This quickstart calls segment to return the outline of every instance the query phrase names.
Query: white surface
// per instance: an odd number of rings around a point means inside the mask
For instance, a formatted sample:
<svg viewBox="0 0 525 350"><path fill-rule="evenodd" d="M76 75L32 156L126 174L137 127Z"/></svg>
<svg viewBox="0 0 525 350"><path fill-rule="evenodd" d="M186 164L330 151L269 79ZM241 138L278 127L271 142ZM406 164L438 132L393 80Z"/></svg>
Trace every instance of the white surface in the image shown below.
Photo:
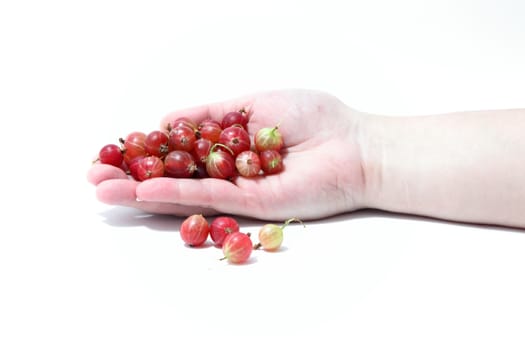
<svg viewBox="0 0 525 350"><path fill-rule="evenodd" d="M99 147L133 130L155 130L161 117L169 111L265 89L297 87L329 91L360 111L393 114L421 114L474 109L525 107L523 84L525 77L525 6L520 1L275 1L220 1L143 1L7 1L0 3L0 112L2 123L2 224L0 236L0 349L257 349L313 346L328 349L525 349L525 234L518 230L463 225L372 212L358 213L288 228L283 251L273 254L256 252L250 265L232 266L219 261L220 253L216 248L190 249L182 245L177 231L179 218L159 217L99 204L84 176ZM244 220L243 227L254 232L261 223Z"/></svg>

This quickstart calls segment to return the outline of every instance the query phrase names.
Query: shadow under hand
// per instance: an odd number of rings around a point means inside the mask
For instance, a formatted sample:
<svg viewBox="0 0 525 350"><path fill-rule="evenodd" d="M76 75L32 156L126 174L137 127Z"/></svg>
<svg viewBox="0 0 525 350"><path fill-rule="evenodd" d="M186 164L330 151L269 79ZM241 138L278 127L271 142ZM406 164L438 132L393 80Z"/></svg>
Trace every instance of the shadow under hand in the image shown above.
<svg viewBox="0 0 525 350"><path fill-rule="evenodd" d="M313 220L309 223L321 224L326 223L333 223L350 220L370 219L377 218L396 220L425 222L431 224L454 225L458 226L469 227L487 230L494 230L525 234L524 230L519 228L497 225L479 223L455 221L426 216L391 212L374 209L363 209L352 212L338 215L317 220Z"/></svg>
<svg viewBox="0 0 525 350"><path fill-rule="evenodd" d="M99 213L99 215L103 217L106 224L117 227L136 227L143 226L153 230L162 231L177 231L179 228L184 218L170 215L152 214L136 209L124 207L114 207Z"/></svg>
<svg viewBox="0 0 525 350"><path fill-rule="evenodd" d="M137 227L141 226L160 231L177 231L185 218L172 215L152 214L136 209L127 207L113 207L99 213L103 217L106 224L117 227ZM482 229L497 230L525 234L524 230L517 228L452 221L429 217L414 215L395 213L372 209L363 209L352 212L316 220L311 220L304 222L307 224L326 224L346 221L376 218L425 222L437 224L443 224L473 227ZM261 226L267 222L250 218L233 216L238 222L242 230L248 226ZM216 217L212 216L208 218L210 223Z"/></svg>

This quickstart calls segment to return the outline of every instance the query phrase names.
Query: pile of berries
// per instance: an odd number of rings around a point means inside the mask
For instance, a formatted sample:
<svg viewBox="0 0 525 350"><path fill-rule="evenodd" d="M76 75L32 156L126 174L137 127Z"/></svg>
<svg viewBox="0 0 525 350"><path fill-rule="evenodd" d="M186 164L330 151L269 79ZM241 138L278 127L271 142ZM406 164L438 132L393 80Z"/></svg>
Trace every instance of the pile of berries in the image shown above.
<svg viewBox="0 0 525 350"><path fill-rule="evenodd" d="M236 176L252 177L265 174L275 174L283 171L283 160L280 152L284 142L278 126L262 128L255 133L252 144L247 128L248 116L245 110L228 112L220 121L207 119L197 124L188 118L179 118L169 125L166 130L156 130L147 134L138 131L130 133L125 139L120 139L120 145L108 144L100 149L98 161L122 168L136 180L141 181L156 177L188 178L193 177L200 178L211 177L221 179L231 179Z"/></svg>
<svg viewBox="0 0 525 350"><path fill-rule="evenodd" d="M282 226L274 224L266 224L259 229L258 236L259 242L253 245L250 234L241 232L238 222L234 218L226 216L221 216L217 217L209 224L206 218L200 214L195 214L186 218L182 223L180 229L180 234L182 239L188 246L193 247L202 246L210 236L216 247L222 248L224 256L221 260L225 259L232 263L240 264L246 262L251 255L252 251L261 248L267 251L275 251L279 249L283 241L283 231L286 226L294 221L302 223L302 221L296 218L291 218L284 222Z"/></svg>

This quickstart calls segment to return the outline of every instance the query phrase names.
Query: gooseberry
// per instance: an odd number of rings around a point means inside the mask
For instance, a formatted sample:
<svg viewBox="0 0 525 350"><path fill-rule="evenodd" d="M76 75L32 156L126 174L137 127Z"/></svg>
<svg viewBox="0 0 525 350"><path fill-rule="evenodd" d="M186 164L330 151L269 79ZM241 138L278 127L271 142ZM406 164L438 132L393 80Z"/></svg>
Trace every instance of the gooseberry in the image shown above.
<svg viewBox="0 0 525 350"><path fill-rule="evenodd" d="M226 236L232 233L239 231L239 224L234 218L226 216L222 216L215 218L212 222L210 226L210 236L213 241L217 246L221 247Z"/></svg>
<svg viewBox="0 0 525 350"><path fill-rule="evenodd" d="M174 128L176 128L180 126L184 126L188 127L194 131L198 130L197 129L197 124L192 120L188 118L184 117L179 117L172 123L168 124L167 128L168 132L172 130Z"/></svg>
<svg viewBox="0 0 525 350"><path fill-rule="evenodd" d="M231 126L238 125L242 126L245 130L247 130L248 118L246 111L242 110L240 111L235 111L229 112L223 116L223 118L221 124L222 128L225 129Z"/></svg>
<svg viewBox="0 0 525 350"><path fill-rule="evenodd" d="M282 157L280 153L274 150L267 150L260 153L259 156L261 164L261 168L266 175L275 174L281 172L283 169L283 164Z"/></svg>
<svg viewBox="0 0 525 350"><path fill-rule="evenodd" d="M141 158L136 158L136 164L134 164L134 169L132 173L131 173L134 178L139 181L143 181L150 178L161 177L164 175L164 163L159 157L155 156L149 156Z"/></svg>
<svg viewBox="0 0 525 350"><path fill-rule="evenodd" d="M240 175L247 177L252 177L258 175L261 169L261 163L258 154L252 151L248 150L249 151L244 151L237 155L235 160L235 164L236 168Z"/></svg>
<svg viewBox="0 0 525 350"><path fill-rule="evenodd" d="M180 150L190 152L194 148L195 140L196 142L196 137L194 129L184 125L180 125L170 130L169 135L169 141L168 143L170 151L176 150Z"/></svg>
<svg viewBox="0 0 525 350"><path fill-rule="evenodd" d="M124 158L123 153L120 147L114 144L108 144L101 148L99 152L98 160L102 163L112 165L118 167L120 167L122 163Z"/></svg>
<svg viewBox="0 0 525 350"><path fill-rule="evenodd" d="M129 165L134 158L142 156L146 156L145 144L146 134L142 132L136 131L131 133L124 139L121 138L120 141L123 147L124 153L124 161Z"/></svg>
<svg viewBox="0 0 525 350"><path fill-rule="evenodd" d="M207 221L202 214L193 214L185 219L182 223L180 229L180 234L183 241L190 246L194 247L202 245L206 240L209 234L209 225Z"/></svg>
<svg viewBox="0 0 525 350"><path fill-rule="evenodd" d="M283 231L287 225L288 225L292 222L299 222L305 225L302 221L297 218L291 218L286 220L282 226L279 226L275 224L265 224L260 230L258 234L259 243L254 246L254 249L258 249L261 247L265 250L270 251L274 251L280 248L283 241Z"/></svg>
<svg viewBox="0 0 525 350"><path fill-rule="evenodd" d="M219 138L222 131L222 128L219 122L211 119L206 119L199 124L198 128L198 132L199 137L203 139L207 139L214 143L219 142Z"/></svg>
<svg viewBox="0 0 525 350"><path fill-rule="evenodd" d="M260 152L267 150L273 150L278 151L282 148L283 144L283 138L279 130L279 125L272 128L268 127L262 128L258 130L254 137L254 142L256 150Z"/></svg>
<svg viewBox="0 0 525 350"><path fill-rule="evenodd" d="M221 144L217 143L212 146L208 155L206 159L206 170L209 176L214 178L225 179L231 178L235 173L235 161L232 155L230 150L225 146ZM227 149L225 151L223 147Z"/></svg>
<svg viewBox="0 0 525 350"><path fill-rule="evenodd" d="M250 149L251 143L250 138L248 132L244 128L237 126L231 126L222 130L218 142L229 147L233 152L234 156L242 152Z"/></svg>
<svg viewBox="0 0 525 350"><path fill-rule="evenodd" d="M165 173L167 177L183 178L187 178L191 177L196 170L196 164L191 154L185 151L175 150L167 154L164 160Z"/></svg>
<svg viewBox="0 0 525 350"><path fill-rule="evenodd" d="M207 157L210 152L211 147L213 146L213 142L207 139L203 138L196 140L193 150L191 152L197 164L205 164L206 160Z"/></svg>
<svg viewBox="0 0 525 350"><path fill-rule="evenodd" d="M168 143L169 139L168 134L159 130L156 130L151 132L146 136L144 144L145 144L145 149L147 154L161 158L165 156L169 151L168 147Z"/></svg>
<svg viewBox="0 0 525 350"><path fill-rule="evenodd" d="M235 232L226 236L226 238L224 239L222 248L224 256L221 260L227 259L229 262L238 264L246 262L249 258L252 252L253 248L253 244L251 240L249 235L241 232Z"/></svg>

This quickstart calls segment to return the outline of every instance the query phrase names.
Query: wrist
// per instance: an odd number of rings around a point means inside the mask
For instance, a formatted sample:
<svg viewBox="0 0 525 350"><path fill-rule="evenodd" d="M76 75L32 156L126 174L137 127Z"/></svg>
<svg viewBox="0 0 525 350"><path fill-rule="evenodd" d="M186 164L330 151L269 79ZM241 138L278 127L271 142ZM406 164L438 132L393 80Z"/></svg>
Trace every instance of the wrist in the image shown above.
<svg viewBox="0 0 525 350"><path fill-rule="evenodd" d="M343 130L345 142L340 148L345 150L345 159L342 173L347 174L343 178L343 183L344 195L347 200L345 211L353 211L357 209L370 208L378 208L378 202L379 190L381 187L381 155L383 148L381 144L383 123L383 117L365 113L348 108L346 112L349 127L338 126L339 130Z"/></svg>
<svg viewBox="0 0 525 350"><path fill-rule="evenodd" d="M359 132L357 136L361 155L361 167L363 174L364 182L362 200L362 207L385 210L398 210L392 206L400 204L392 200L390 183L397 180L392 178L392 163L394 160L391 153L396 147L395 142L402 136L397 134L394 119L389 117L364 113L361 114ZM389 181L385 181L385 177L390 177Z"/></svg>

